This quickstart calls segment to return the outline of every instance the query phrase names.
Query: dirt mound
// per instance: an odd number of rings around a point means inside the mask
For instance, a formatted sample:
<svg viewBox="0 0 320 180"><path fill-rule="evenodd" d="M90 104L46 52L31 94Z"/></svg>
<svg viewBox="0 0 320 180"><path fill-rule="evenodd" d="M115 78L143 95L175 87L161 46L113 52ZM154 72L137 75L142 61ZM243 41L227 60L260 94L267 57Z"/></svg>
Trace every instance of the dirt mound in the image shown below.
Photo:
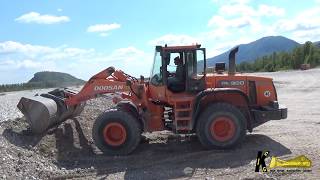
<svg viewBox="0 0 320 180"><path fill-rule="evenodd" d="M217 150L211 151L206 151L203 149L195 136L177 136L167 131L145 134L145 139L131 156L115 157L109 157L102 154L94 145L92 141L90 127L89 123L82 123L81 119L68 120L55 129L51 129L47 134L39 135L31 135L28 131L23 119L18 119L5 123L0 126L5 129L2 134L5 140L0 140L7 143L1 147L0 153L5 155L1 166L4 176L12 178L34 177L41 178L48 178L103 177L110 176L117 179L121 178L136 179L143 177L147 179L156 177L160 179L188 177L197 174L201 177L205 177L209 171L213 171L216 176L221 177L226 175L233 177L235 172L231 169L236 168L236 173L244 173L248 177L252 172L252 168L255 162L256 152L261 148L268 149L279 156L291 153L290 150L266 136L256 134L247 136L243 145L235 149L226 151ZM221 171L214 171L213 170L225 169Z"/></svg>
<svg viewBox="0 0 320 180"><path fill-rule="evenodd" d="M91 128L94 121L95 117L105 109L110 107L111 102L101 99L97 99L88 102L88 104L80 118L77 118L68 120L59 126L49 130L47 133L43 134L35 135L31 133L24 118L17 118L13 120L5 121L0 124L0 133L1 131L0 141L1 145L0 152L3 156L1 166L3 166L0 171L2 171L3 177L20 178L32 176L40 178L45 178L59 176L65 174L71 167L73 172L78 172L78 169L74 169L73 166L77 161L70 162L68 159L86 156L94 153L93 151L91 135ZM91 169L91 166L87 168Z"/></svg>

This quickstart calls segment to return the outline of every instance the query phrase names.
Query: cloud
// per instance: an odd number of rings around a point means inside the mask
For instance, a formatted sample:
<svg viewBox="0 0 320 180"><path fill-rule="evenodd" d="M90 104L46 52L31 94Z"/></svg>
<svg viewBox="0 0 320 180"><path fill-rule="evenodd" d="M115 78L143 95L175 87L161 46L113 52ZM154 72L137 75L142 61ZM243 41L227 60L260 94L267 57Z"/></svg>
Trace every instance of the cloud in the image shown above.
<svg viewBox="0 0 320 180"><path fill-rule="evenodd" d="M281 33L288 33L290 37L299 42L302 43L309 40L313 41L315 40L319 40L320 34L320 8L318 7L314 7L312 8L306 9L302 11L301 11L294 16L293 17L280 19L274 24L273 29Z"/></svg>
<svg viewBox="0 0 320 180"><path fill-rule="evenodd" d="M314 8L311 8L304 11L302 11L295 16L296 17L286 19L282 19L277 22L277 28L279 28L282 30L286 31L303 30L309 30L313 29L318 28L320 27L320 8L318 7Z"/></svg>
<svg viewBox="0 0 320 180"><path fill-rule="evenodd" d="M121 27L121 25L116 23L111 23L113 24L100 24L89 26L87 30L89 32L106 32L112 30L117 29Z"/></svg>
<svg viewBox="0 0 320 180"><path fill-rule="evenodd" d="M112 59L130 59L132 57L140 56L144 55L144 51L138 49L132 46L128 46L130 47L122 48L121 48L114 50L112 54L111 54L109 58Z"/></svg>
<svg viewBox="0 0 320 180"><path fill-rule="evenodd" d="M21 16L15 19L15 21L22 23L28 23L45 24L54 24L68 22L70 21L70 18L66 16L60 16L50 15L46 14L42 15L40 13L34 12L29 12L29 13L21 15Z"/></svg>
<svg viewBox="0 0 320 180"><path fill-rule="evenodd" d="M41 71L46 70L56 70L55 63L51 61L40 62L35 60L28 59L16 60L9 59L11 60L7 60L0 62L0 69L3 70L8 71L6 70L15 71L21 69L37 70Z"/></svg>
<svg viewBox="0 0 320 180"><path fill-rule="evenodd" d="M91 49L70 48L69 48L68 47L64 48L55 48L55 51L51 53L44 54L42 57L43 59L48 60L71 60L84 59L89 58L95 54L95 50L91 48Z"/></svg>
<svg viewBox="0 0 320 180"><path fill-rule="evenodd" d="M284 16L285 14L285 9L274 6L270 6L263 4L261 6L260 4L257 12L258 15L263 16Z"/></svg>
<svg viewBox="0 0 320 180"><path fill-rule="evenodd" d="M55 49L50 47L35 45L27 44L23 44L18 42L12 41L6 41L4 42L0 42L0 54L4 54L4 53L8 54L13 53L21 53L26 54L32 56L36 54L48 53L56 51L55 50Z"/></svg>
<svg viewBox="0 0 320 180"><path fill-rule="evenodd" d="M205 41L209 41L223 39L221 38L228 37L229 34L230 36L230 32L223 28L219 28L206 32L204 32L200 33L198 39L201 39L201 43Z"/></svg>
<svg viewBox="0 0 320 180"><path fill-rule="evenodd" d="M87 79L104 68L111 66L113 66L124 71L125 72L135 76L142 74L148 76L151 68L153 53L147 53L133 46L116 49L110 52L98 52L94 49L84 49L73 47L69 47L65 45L56 47L29 44L13 41L0 42L0 83L13 83L27 81L27 77L31 77L33 73L44 70L66 72L75 75L80 78ZM14 75L14 79L9 80L5 74L9 74ZM19 76L14 74L19 74Z"/></svg>
<svg viewBox="0 0 320 180"><path fill-rule="evenodd" d="M101 38L102 37L106 37L110 35L107 33L100 33Z"/></svg>
<svg viewBox="0 0 320 180"><path fill-rule="evenodd" d="M257 7L259 8L254 8L254 7L248 4L244 3L230 3L228 4L222 5L219 9L219 14L223 16L252 16L256 17L263 16L284 16L285 14L285 9L280 7L272 6L264 4L261 4Z"/></svg>
<svg viewBox="0 0 320 180"><path fill-rule="evenodd" d="M268 35L277 35L269 21L264 21L268 18L277 18L285 16L286 12L284 8L263 4L251 5L249 0L233 0L229 1L215 0L213 2L218 4L218 8L217 13L212 16L208 21L207 26L209 30L198 33L192 36L187 34L167 34L149 41L149 44L154 45L162 45L166 44L171 45L182 45L199 43L208 49L207 53L209 58L223 52L240 43L246 43Z"/></svg>
<svg viewBox="0 0 320 180"><path fill-rule="evenodd" d="M260 38L264 36L274 35L278 35L274 28L272 28L273 25L271 24L273 19L284 17L286 13L285 9L280 7L263 4L251 4L249 0L245 0L235 1L237 0L227 1L217 0L219 6L217 11L208 21L207 25L211 30L200 34L200 39L202 39L204 43L208 45L211 50L210 53L212 55L216 55L222 51L229 50L226 48L233 47L229 44L236 45L239 38L244 37L248 37L248 39L253 40ZM216 43L211 43L210 41L214 41ZM210 46L216 46L213 48ZM225 45L226 43L230 45Z"/></svg>
<svg viewBox="0 0 320 180"><path fill-rule="evenodd" d="M17 67L33 68L38 68L42 66L43 65L39 62L37 62L30 60L26 59L28 60L19 61L15 63L17 63Z"/></svg>
<svg viewBox="0 0 320 180"><path fill-rule="evenodd" d="M153 40L149 41L149 44L154 46L157 45L166 45L164 44L171 45L180 45L193 44L200 43L201 40L190 36L188 35L183 35L167 34Z"/></svg>
<svg viewBox="0 0 320 180"><path fill-rule="evenodd" d="M209 19L208 23L208 27L212 27L216 29L220 29L219 32L227 32L228 35L230 32L235 30L240 31L244 28L248 28L254 33L261 32L269 27L264 25L262 18L267 17L281 17L285 15L285 9L279 7L267 5L265 4L261 4L256 7L251 6L247 0L242 1L230 1L224 4L218 9L218 13L213 16Z"/></svg>
<svg viewBox="0 0 320 180"><path fill-rule="evenodd" d="M77 48L61 47L55 47L55 48L47 46L36 45L26 44L18 42L12 41L7 41L3 42L0 42L0 55L5 55L9 57L20 57L22 56L26 58L30 58L34 59L38 57L42 57L42 58L58 60L67 58L72 59L81 57L88 56L94 52L94 49L81 49Z"/></svg>
<svg viewBox="0 0 320 180"><path fill-rule="evenodd" d="M209 20L208 24L209 28L211 26L219 26L221 28L240 28L251 25L253 21L254 20L248 17L242 17L231 19L228 20L221 16L214 16Z"/></svg>
<svg viewBox="0 0 320 180"><path fill-rule="evenodd" d="M224 16L243 16L256 16L257 13L256 12L253 7L250 6L246 4L240 4L236 3L238 4L229 4L223 5L219 8L218 13L219 15Z"/></svg>
<svg viewBox="0 0 320 180"><path fill-rule="evenodd" d="M302 30L294 31L292 34L292 35L294 38L296 40L301 43L303 43L307 41L316 41L320 40L319 38L320 34L320 28L316 28L318 29L310 30Z"/></svg>
<svg viewBox="0 0 320 180"><path fill-rule="evenodd" d="M153 53L147 53L133 46L128 47L116 49L109 53L97 53L91 57L90 61L86 60L80 60L75 63L71 63L65 68L64 72L71 72L78 77L85 79L87 79L96 73L105 68L112 66L118 69L123 71L128 74L138 77L140 75L149 76L149 73L152 66L153 58Z"/></svg>
<svg viewBox="0 0 320 180"><path fill-rule="evenodd" d="M228 2L231 4L235 4L233 3L240 4L247 4L252 0L230 0ZM215 3L224 3L227 1L223 0L211 0Z"/></svg>
<svg viewBox="0 0 320 180"><path fill-rule="evenodd" d="M100 33L100 36L105 37L109 35L108 31L109 32L113 30L118 29L122 26L121 25L116 23L111 23L113 24L100 24L92 25L87 28L87 32L94 33Z"/></svg>
<svg viewBox="0 0 320 180"><path fill-rule="evenodd" d="M261 21L261 17L268 16L285 16L285 9L273 6L263 5L265 4L259 5L259 9L255 10L252 6L250 6L244 3L237 3L235 4L230 4L224 5L219 8L218 14L213 16L208 22L208 27L212 27L220 29L220 32L226 32L234 30L240 31L238 30L246 27L251 29L252 32L258 32L268 27L264 28Z"/></svg>

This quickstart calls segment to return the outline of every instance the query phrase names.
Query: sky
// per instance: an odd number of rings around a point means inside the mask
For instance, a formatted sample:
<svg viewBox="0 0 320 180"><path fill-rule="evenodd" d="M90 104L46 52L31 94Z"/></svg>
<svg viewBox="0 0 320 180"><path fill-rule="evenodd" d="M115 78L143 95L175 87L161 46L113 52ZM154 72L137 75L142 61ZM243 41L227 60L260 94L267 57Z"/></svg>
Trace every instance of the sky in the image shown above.
<svg viewBox="0 0 320 180"><path fill-rule="evenodd" d="M208 0L193 1L189 0L163 0L159 1L143 0L98 0L94 1L56 0L30 0L26 1L10 0L11 1L0 1L0 84L23 83L32 78L34 73L41 71L52 71L65 72L86 80L99 71L111 66L137 77L141 75L149 76L153 58L155 45L183 45L200 44L207 49L207 57L212 57L229 49L238 44L248 43L266 36L284 36L301 43L320 40L320 0L295 1L289 0Z"/></svg>

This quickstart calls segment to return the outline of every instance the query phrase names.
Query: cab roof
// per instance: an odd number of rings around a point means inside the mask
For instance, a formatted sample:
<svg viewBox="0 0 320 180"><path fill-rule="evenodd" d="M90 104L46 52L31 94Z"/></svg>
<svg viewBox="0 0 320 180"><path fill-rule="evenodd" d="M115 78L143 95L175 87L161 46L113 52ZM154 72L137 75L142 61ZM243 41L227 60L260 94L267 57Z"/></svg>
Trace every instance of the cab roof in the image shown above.
<svg viewBox="0 0 320 180"><path fill-rule="evenodd" d="M197 45L180 46L166 46L168 45L162 46L156 46L156 50L161 51L159 50L166 51L178 51L191 50L195 50L201 47L201 45L200 44L195 44Z"/></svg>

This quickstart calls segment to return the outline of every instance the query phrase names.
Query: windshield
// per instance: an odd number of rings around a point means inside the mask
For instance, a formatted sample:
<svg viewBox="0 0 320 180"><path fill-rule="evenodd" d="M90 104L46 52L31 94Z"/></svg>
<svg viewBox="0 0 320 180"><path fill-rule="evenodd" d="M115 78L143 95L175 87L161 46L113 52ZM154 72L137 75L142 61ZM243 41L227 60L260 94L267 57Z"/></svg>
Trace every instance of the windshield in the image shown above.
<svg viewBox="0 0 320 180"><path fill-rule="evenodd" d="M162 85L163 80L162 82L161 64L162 64L160 52L156 51L155 54L153 66L151 74L150 79L151 84L155 85L159 86L157 85Z"/></svg>

